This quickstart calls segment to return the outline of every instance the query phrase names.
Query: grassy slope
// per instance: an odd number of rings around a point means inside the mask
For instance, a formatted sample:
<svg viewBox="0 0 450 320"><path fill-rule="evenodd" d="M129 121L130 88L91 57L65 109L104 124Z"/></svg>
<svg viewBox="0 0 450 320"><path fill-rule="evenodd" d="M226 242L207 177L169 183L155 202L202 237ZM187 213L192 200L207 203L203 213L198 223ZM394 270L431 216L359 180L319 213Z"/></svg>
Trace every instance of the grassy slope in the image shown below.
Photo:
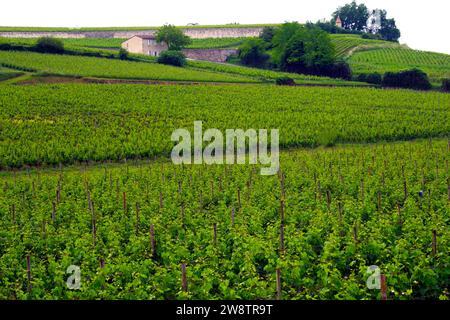
<svg viewBox="0 0 450 320"><path fill-rule="evenodd" d="M298 74L274 71L235 65L231 64L222 64L205 61L189 61L188 65L194 68L234 74L249 76L259 79L272 81L280 77L289 77L295 79L297 84L311 84L334 85L367 86L367 84L359 82L353 82L336 79Z"/></svg>
<svg viewBox="0 0 450 320"><path fill-rule="evenodd" d="M62 40L66 46L84 47L93 48L110 48L119 49L124 39L116 38L83 38L77 39L65 38L60 40ZM192 44L187 47L189 48L236 48L247 38L207 38L205 39L192 39ZM0 44L3 43L18 44L31 45L35 44L37 39L33 38L4 38L0 37Z"/></svg>
<svg viewBox="0 0 450 320"><path fill-rule="evenodd" d="M336 51L338 57L344 57L348 55L352 50L359 46L372 47L398 46L400 45L394 43L385 41L377 40L364 39L358 35L336 34L331 34L330 36L333 44L335 45Z"/></svg>
<svg viewBox="0 0 450 320"><path fill-rule="evenodd" d="M405 48L385 48L356 52L350 57L349 61L355 73L379 72L383 73L387 71L397 71L414 68L418 68L426 72L430 77L433 82L439 82L444 78L450 78L450 55L413 50Z"/></svg>
<svg viewBox="0 0 450 320"><path fill-rule="evenodd" d="M35 71L59 75L109 78L132 79L161 80L188 81L232 82L254 82L255 80L243 76L223 74L201 70L194 70L161 65L154 63L147 63L124 61L110 59L60 55L41 54L30 52L18 52L0 51L0 64L11 67L31 69Z"/></svg>

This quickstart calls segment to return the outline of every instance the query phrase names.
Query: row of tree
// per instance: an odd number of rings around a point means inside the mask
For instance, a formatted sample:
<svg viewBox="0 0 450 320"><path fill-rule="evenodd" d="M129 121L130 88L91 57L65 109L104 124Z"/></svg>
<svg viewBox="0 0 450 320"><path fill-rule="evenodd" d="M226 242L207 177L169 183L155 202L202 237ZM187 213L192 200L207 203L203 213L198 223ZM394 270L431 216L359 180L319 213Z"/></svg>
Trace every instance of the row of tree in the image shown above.
<svg viewBox="0 0 450 320"><path fill-rule="evenodd" d="M357 4L356 1L352 1L352 2L343 6L338 8L332 15L332 19L329 24L335 26L338 17L341 19L342 25L342 29L345 30L357 33L365 33L374 35L378 35L380 39L391 41L398 41L401 35L400 31L396 25L395 18L387 19L387 11L382 9L369 10L365 4ZM335 27L334 31L339 32Z"/></svg>
<svg viewBox="0 0 450 320"><path fill-rule="evenodd" d="M291 22L283 24L279 27L265 27L259 38L253 38L246 41L239 47L239 58L242 63L253 67L279 69L283 71L340 78L347 79L351 79L351 71L347 63L336 60L335 50L328 33L313 24L302 25L296 22Z"/></svg>

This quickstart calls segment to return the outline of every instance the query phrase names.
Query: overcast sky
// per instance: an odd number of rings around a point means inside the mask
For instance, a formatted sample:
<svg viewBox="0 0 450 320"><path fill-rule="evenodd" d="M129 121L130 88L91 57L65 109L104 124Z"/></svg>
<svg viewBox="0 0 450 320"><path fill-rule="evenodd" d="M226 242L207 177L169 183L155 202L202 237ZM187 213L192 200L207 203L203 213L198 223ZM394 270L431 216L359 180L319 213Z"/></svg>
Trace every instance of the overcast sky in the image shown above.
<svg viewBox="0 0 450 320"><path fill-rule="evenodd" d="M304 22L308 20L314 21L324 18L329 19L332 12L340 5L350 2L350 0L227 0L218 1L208 0L99 0L1 0L0 9L0 26L35 26L68 27L153 26L168 23L179 25L184 25L188 23L211 24L223 24L237 22L242 24L261 23L278 23L286 21L295 21ZM357 3L363 2L371 9L379 8L388 10L388 16L395 18L402 33L400 41L415 49L443 52L450 54L450 44L448 32L450 0L429 0L425 1L411 0L361 0Z"/></svg>

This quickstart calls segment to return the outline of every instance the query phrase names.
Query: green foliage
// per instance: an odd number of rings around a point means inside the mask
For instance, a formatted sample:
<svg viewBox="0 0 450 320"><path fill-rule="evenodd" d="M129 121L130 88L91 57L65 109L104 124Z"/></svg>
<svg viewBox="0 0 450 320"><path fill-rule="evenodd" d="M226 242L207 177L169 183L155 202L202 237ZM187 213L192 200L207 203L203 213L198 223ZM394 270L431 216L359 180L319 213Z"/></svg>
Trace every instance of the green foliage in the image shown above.
<svg viewBox="0 0 450 320"><path fill-rule="evenodd" d="M58 55L42 54L30 52L14 52L0 51L0 64L6 64L11 67L17 69L29 69L50 74L75 76L107 78L150 80L196 81L227 82L255 82L255 80L241 76L223 74L199 70L185 69L162 65L157 63L126 61L100 58L64 55Z"/></svg>
<svg viewBox="0 0 450 320"><path fill-rule="evenodd" d="M264 27L259 37L265 42L268 48L271 48L273 39L276 33L277 28L272 26L268 26L270 27Z"/></svg>
<svg viewBox="0 0 450 320"><path fill-rule="evenodd" d="M0 167L45 164L71 163L90 160L101 161L170 155L173 145L169 137L176 128L192 128L194 121L201 119L205 124L205 128L216 128L224 132L227 128L279 128L281 148L316 146L322 144L388 141L414 138L444 136L450 132L450 95L444 93L356 88L286 87L264 85L190 86L105 85L68 84L61 85L52 84L31 86L2 86L0 98L0 123L2 130L2 142L0 146ZM184 72L185 68L176 68Z"/></svg>
<svg viewBox="0 0 450 320"><path fill-rule="evenodd" d="M172 50L169 50L162 52L158 58L157 57L157 62L161 64L170 65L180 67L182 67L186 65L186 58L182 52L180 51Z"/></svg>
<svg viewBox="0 0 450 320"><path fill-rule="evenodd" d="M281 60L281 65L283 69L294 71L301 73L311 70L319 70L334 63L335 56L335 52L329 36L326 32L316 27L304 27L302 26L289 40Z"/></svg>
<svg viewBox="0 0 450 320"><path fill-rule="evenodd" d="M354 50L360 48L364 48L367 50L370 48L376 49L379 48L392 47L396 47L401 48L400 45L396 45L385 41L368 39L363 36L370 34L365 34L362 36L358 35L338 34L329 35L335 47L337 57L345 57Z"/></svg>
<svg viewBox="0 0 450 320"><path fill-rule="evenodd" d="M336 23L335 22L338 16L339 16L342 22L342 27L345 29L359 31L365 31L367 25L367 21L369 17L369 13L368 9L365 4L357 4L356 1L352 1L352 2L343 6L338 8L333 14L333 18L332 23Z"/></svg>
<svg viewBox="0 0 450 320"><path fill-rule="evenodd" d="M176 27L172 25L165 25L159 28L156 34L156 38L158 42L165 42L168 46L170 50L180 50L187 45L191 44L191 39L183 33L182 29Z"/></svg>
<svg viewBox="0 0 450 320"><path fill-rule="evenodd" d="M450 79L443 79L441 88L442 90L442 91L446 92L450 92Z"/></svg>
<svg viewBox="0 0 450 320"><path fill-rule="evenodd" d="M273 54L272 54L274 61L277 65L280 65L287 45L289 41L298 31L302 29L302 27L299 23L295 22L288 22L280 26L276 31L272 41L273 50Z"/></svg>
<svg viewBox="0 0 450 320"><path fill-rule="evenodd" d="M240 75L253 78L256 80L273 82L280 77L289 77L294 79L296 83L308 85L312 84L318 85L349 86L347 85L358 86L367 86L361 83L344 81L339 79L335 79L327 77L321 77L312 75L308 75L284 72L273 70L253 68L244 66L221 64L205 61L197 61L189 60L188 65L198 69L208 70L235 75Z"/></svg>
<svg viewBox="0 0 450 320"><path fill-rule="evenodd" d="M390 87L405 88L421 90L428 90L432 87L429 81L427 74L422 71L418 69L409 70L396 73L390 72L385 73L382 83L383 87Z"/></svg>
<svg viewBox="0 0 450 320"><path fill-rule="evenodd" d="M377 72L383 74L386 72L397 72L414 68L419 68L428 74L433 83L441 84L442 79L450 77L450 55L430 52L419 51L401 47L393 47L391 48L382 48L364 51L359 51L350 56L348 61L352 69L355 74Z"/></svg>
<svg viewBox="0 0 450 320"><path fill-rule="evenodd" d="M129 56L128 51L126 49L122 48L119 51L118 56L120 60L127 60Z"/></svg>
<svg viewBox="0 0 450 320"><path fill-rule="evenodd" d="M45 170L36 169L1 174L0 213L0 299L23 300L51 299L64 300L243 299L267 300L276 298L276 269L281 268L283 299L371 300L380 299L379 291L366 288L367 268L376 264L387 277L388 297L393 300L416 299L448 299L450 235L445 163L449 160L446 140L440 140L362 146L356 145L323 149L283 152L280 156L284 181L283 195L278 176L263 177L258 174L259 166L240 165L230 166L177 166L165 161L104 165ZM81 290L69 290L65 284L69 276L66 271L70 265L81 266ZM283 197L285 205L284 238L286 252L280 253L280 201ZM181 263L186 263L189 293L181 292ZM30 256L32 290L28 294L26 255ZM437 233L438 251L433 256L431 242L433 229ZM149 233L152 224L156 240L156 250L152 251ZM96 224L95 245L92 229L92 210L95 215ZM213 223L217 224L217 242L213 243ZM381 193L381 208L377 207L377 192ZM55 190L60 190L60 200L55 201ZM331 195L330 207L327 206L327 191ZM233 207L235 212L234 225L230 216ZM419 190L425 190L426 197L419 197ZM55 214L52 220L52 202L55 202ZM124 191L127 201L124 208L122 197ZM89 210L89 198L95 209ZM237 197L238 188L241 192L240 203ZM404 183L408 187L405 198ZM163 208L158 204L161 196Z"/></svg>
<svg viewBox="0 0 450 320"><path fill-rule="evenodd" d="M378 73L370 73L368 74L360 74L356 77L357 79L357 81L365 82L373 84L380 85L382 82L382 75Z"/></svg>
<svg viewBox="0 0 450 320"><path fill-rule="evenodd" d="M60 54L64 53L64 46L63 42L59 39L54 38L50 37L43 37L38 39L36 44L35 46L35 50L42 53L47 53Z"/></svg>
<svg viewBox="0 0 450 320"><path fill-rule="evenodd" d="M276 78L276 84L279 85L286 85L290 86L295 85L295 83L294 79L287 77Z"/></svg>
<svg viewBox="0 0 450 320"><path fill-rule="evenodd" d="M265 42L261 39L257 38L250 38L243 43L239 48L238 56L242 64L255 67L265 67L270 59L270 55L266 51L266 46Z"/></svg>
<svg viewBox="0 0 450 320"><path fill-rule="evenodd" d="M248 38L245 37L241 37L243 38L211 38L193 39L191 44L186 47L195 49L202 48L213 49L217 48L221 49L232 48L232 49L237 48Z"/></svg>
<svg viewBox="0 0 450 320"><path fill-rule="evenodd" d="M381 24L381 29L379 30L379 34L384 40L397 42L401 35L401 31L397 28L396 24L395 19L388 19L386 10L380 10Z"/></svg>

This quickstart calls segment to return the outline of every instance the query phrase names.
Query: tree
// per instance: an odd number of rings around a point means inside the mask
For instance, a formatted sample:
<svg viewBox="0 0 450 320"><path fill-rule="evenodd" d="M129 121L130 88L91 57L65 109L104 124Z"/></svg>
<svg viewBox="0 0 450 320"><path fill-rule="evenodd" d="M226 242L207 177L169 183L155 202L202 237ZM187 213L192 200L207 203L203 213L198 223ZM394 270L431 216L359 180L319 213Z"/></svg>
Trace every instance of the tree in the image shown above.
<svg viewBox="0 0 450 320"><path fill-rule="evenodd" d="M119 51L118 56L120 60L127 60L129 55L128 51L126 49L122 48Z"/></svg>
<svg viewBox="0 0 450 320"><path fill-rule="evenodd" d="M354 0L351 3L337 9L333 14L333 23L335 22L338 16L339 16L342 22L342 26L344 29L358 31L365 31L367 26L367 21L369 18L369 11L366 5L362 4L358 5Z"/></svg>
<svg viewBox="0 0 450 320"><path fill-rule="evenodd" d="M168 46L169 50L180 50L184 47L188 45L192 42L190 38L184 34L182 30L172 25L164 25L157 31L156 36L156 40L159 42L165 42Z"/></svg>
<svg viewBox="0 0 450 320"><path fill-rule="evenodd" d="M282 55L280 64L283 69L294 72L320 74L325 69L330 67L335 62L335 50L328 33L312 25L307 26L301 26L299 30L290 38Z"/></svg>
<svg viewBox="0 0 450 320"><path fill-rule="evenodd" d="M276 28L274 27L264 27L259 37L265 42L267 43L268 47L272 46L272 40L276 32Z"/></svg>
<svg viewBox="0 0 450 320"><path fill-rule="evenodd" d="M382 39L389 41L396 41L400 38L401 34L400 30L397 28L396 24L395 19L387 19L387 14L386 10L379 10L380 18L380 25L379 34L381 35Z"/></svg>
<svg viewBox="0 0 450 320"><path fill-rule="evenodd" d="M42 53L51 53L60 54L64 53L64 46L63 42L59 39L54 38L50 37L42 37L40 38L39 38L35 46L35 50Z"/></svg>
<svg viewBox="0 0 450 320"><path fill-rule="evenodd" d="M158 58L157 57L157 62L161 64L176 66L181 67L185 65L186 63L186 58L182 52L178 50L168 50L163 52L162 52Z"/></svg>
<svg viewBox="0 0 450 320"><path fill-rule="evenodd" d="M299 23L295 22L287 22L277 29L272 39L273 53L273 58L274 62L278 65L282 65L282 58L285 52L286 47L289 40L303 27Z"/></svg>
<svg viewBox="0 0 450 320"><path fill-rule="evenodd" d="M392 72L388 72L384 75L382 83L383 87L389 87L406 88L420 90L428 90L432 87L427 74L422 71L418 69L410 69L412 70L403 71L396 73Z"/></svg>
<svg viewBox="0 0 450 320"><path fill-rule="evenodd" d="M242 64L257 67L265 67L270 58L270 55L266 53L265 48L266 48L266 44L262 39L258 38L252 38L247 40L239 47L239 51L238 56Z"/></svg>

